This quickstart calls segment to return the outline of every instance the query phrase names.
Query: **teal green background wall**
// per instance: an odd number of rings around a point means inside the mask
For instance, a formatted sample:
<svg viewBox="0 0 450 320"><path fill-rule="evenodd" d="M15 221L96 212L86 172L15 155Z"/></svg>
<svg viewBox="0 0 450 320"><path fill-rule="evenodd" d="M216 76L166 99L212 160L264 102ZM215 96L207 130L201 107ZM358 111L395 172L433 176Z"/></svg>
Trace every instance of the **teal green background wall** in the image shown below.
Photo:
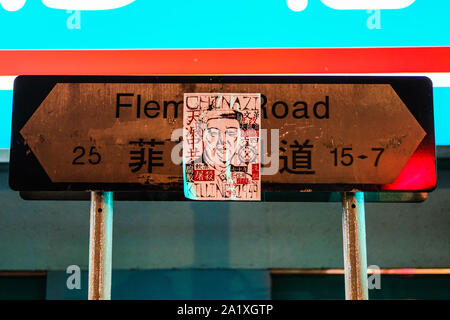
<svg viewBox="0 0 450 320"><path fill-rule="evenodd" d="M256 270L191 270L114 270L112 274L111 299L116 300L139 300L143 299L158 300L193 300L202 300L233 299L242 300L249 299L266 300L271 298L270 276L268 271ZM68 275L61 271L52 271L47 274L46 291L46 299L87 300L88 296L88 271L81 272L81 289L68 290L66 284Z"/></svg>
<svg viewBox="0 0 450 320"><path fill-rule="evenodd" d="M211 203L189 202L122 202L116 201L114 210L113 267L118 270L181 269L203 268L208 269L327 268L343 268L341 217L340 203ZM64 270L73 263L84 269L88 267L89 201L23 201L17 193L10 190L7 184L7 166L3 166L0 175L0 270ZM366 216L368 265L377 265L383 268L399 268L404 267L427 268L450 267L450 170L438 170L439 186L424 203L366 203Z"/></svg>
<svg viewBox="0 0 450 320"><path fill-rule="evenodd" d="M126 202L116 201L114 211L113 264L112 299L343 299L344 282L343 275L310 275L270 276L269 268L343 268L341 217L340 203L274 203ZM89 201L24 201L8 187L8 165L3 163L0 167L0 271L37 270L47 271L47 276L17 277L0 276L0 299L87 299L87 282L89 223ZM438 187L424 203L366 203L366 218L368 263L384 268L450 268L450 172L446 163L438 172ZM381 290L369 290L370 299L428 299L448 299L449 276L381 276ZM65 268L74 264L82 267L81 290L67 290Z"/></svg>

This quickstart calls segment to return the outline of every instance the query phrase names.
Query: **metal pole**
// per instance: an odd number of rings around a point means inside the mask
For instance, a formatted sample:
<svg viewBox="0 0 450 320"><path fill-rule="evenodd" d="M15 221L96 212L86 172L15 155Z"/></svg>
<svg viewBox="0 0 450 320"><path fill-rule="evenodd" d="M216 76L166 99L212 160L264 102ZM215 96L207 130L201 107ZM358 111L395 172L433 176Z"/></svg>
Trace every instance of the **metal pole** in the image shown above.
<svg viewBox="0 0 450 320"><path fill-rule="evenodd" d="M345 281L345 292L346 300L368 300L367 260L366 255L366 242L365 221L364 196L364 192L344 192L342 195L342 202L343 212L342 216L343 234L344 259Z"/></svg>
<svg viewBox="0 0 450 320"><path fill-rule="evenodd" d="M89 264L89 281L88 296L89 300L111 300L111 283L112 261L112 240L113 218L113 192L91 191L90 225Z"/></svg>

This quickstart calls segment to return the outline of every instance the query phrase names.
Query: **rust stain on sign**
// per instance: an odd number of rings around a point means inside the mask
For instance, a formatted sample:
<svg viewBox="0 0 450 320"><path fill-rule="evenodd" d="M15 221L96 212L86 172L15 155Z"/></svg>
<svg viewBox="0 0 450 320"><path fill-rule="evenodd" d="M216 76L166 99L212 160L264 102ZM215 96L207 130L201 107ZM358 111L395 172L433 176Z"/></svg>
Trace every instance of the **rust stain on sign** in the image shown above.
<svg viewBox="0 0 450 320"><path fill-rule="evenodd" d="M390 85L386 84L249 84L209 83L58 83L25 125L20 132L53 182L126 183L158 184L179 183L183 181L181 164L171 161L172 152L180 142L171 140L172 132L183 127L183 93L188 92L261 93L261 129L268 129L268 142L273 129L279 129L279 169L277 174L262 176L262 183L337 184L387 184L393 182L426 134Z"/></svg>

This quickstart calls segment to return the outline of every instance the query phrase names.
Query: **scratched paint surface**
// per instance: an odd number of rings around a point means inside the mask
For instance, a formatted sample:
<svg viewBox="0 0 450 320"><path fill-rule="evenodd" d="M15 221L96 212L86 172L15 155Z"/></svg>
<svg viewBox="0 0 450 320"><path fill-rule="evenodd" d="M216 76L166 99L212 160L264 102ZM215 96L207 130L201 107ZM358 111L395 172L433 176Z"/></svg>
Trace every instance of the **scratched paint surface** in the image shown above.
<svg viewBox="0 0 450 320"><path fill-rule="evenodd" d="M271 137L278 129L279 143L270 146L270 153L279 152L279 166L274 175L262 175L262 182L283 183L350 183L385 184L392 183L426 134L391 87L386 84L306 84L158 83L148 84L114 83L105 84L91 83L61 83L56 85L49 95L21 130L21 134L53 182L94 182L158 184L173 183L183 183L181 163L172 162L172 151L180 142L170 140L175 129L182 128L182 105L184 92L224 92L261 93L261 126ZM267 163L268 168L277 164Z"/></svg>

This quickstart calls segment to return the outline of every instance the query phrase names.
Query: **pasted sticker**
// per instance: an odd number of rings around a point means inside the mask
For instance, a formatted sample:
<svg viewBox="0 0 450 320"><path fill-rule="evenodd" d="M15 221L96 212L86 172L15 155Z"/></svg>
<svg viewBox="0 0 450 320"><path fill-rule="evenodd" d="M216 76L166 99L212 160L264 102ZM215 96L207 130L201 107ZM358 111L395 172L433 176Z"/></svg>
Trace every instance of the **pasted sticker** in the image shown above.
<svg viewBox="0 0 450 320"><path fill-rule="evenodd" d="M261 95L256 93L184 93L183 145L183 159L184 193L187 198L197 200L261 200L260 157Z"/></svg>

